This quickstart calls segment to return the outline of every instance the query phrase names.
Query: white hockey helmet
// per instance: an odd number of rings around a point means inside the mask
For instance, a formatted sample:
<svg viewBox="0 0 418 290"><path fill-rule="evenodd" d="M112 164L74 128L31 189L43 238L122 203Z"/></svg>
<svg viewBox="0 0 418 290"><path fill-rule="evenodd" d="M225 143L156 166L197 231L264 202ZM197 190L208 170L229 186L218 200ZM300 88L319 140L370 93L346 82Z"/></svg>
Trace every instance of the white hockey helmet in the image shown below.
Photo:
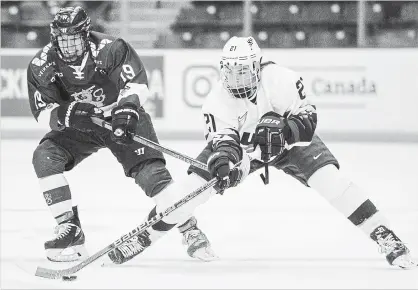
<svg viewBox="0 0 418 290"><path fill-rule="evenodd" d="M237 98L247 98L251 100L255 98L258 85L260 81L260 72L261 50L253 37L239 37L233 36L224 46L220 63L220 73L224 88L233 96Z"/></svg>

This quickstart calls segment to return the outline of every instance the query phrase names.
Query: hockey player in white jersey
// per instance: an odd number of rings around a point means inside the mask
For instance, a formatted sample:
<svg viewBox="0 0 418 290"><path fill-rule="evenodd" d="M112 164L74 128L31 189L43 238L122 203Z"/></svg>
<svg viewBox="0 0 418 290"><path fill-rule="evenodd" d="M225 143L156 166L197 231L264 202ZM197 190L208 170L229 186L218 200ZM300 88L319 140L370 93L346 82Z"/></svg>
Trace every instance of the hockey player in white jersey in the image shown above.
<svg viewBox="0 0 418 290"><path fill-rule="evenodd" d="M293 71L268 61L263 61L260 49L252 37L232 37L224 47L220 65L221 75L221 83L208 97L203 107L208 145L198 158L200 161L207 162L211 172L211 176L196 168L190 169L207 179L215 176L225 178L231 163L237 163L241 158L238 146L242 147L256 159L252 161L251 168L259 168L263 162L268 162L269 166L279 169L300 181L303 185L311 187L328 200L331 204L369 237L378 244L381 252L385 254L389 264L404 268L408 268L415 265L406 246L394 233L383 215L357 185L340 173L339 163L315 132L317 121L317 112L305 90L302 76ZM229 180L230 185L237 185L237 180ZM236 152L232 151L235 146Z"/></svg>
<svg viewBox="0 0 418 290"><path fill-rule="evenodd" d="M225 45L220 63L221 79L218 86L210 93L202 109L204 118L205 136L208 143L197 159L208 164L209 172L192 166L189 169L189 176L177 184L183 186L176 189L177 194L170 194L171 198L177 195L177 200L168 198L157 204L156 212L160 212L182 197L179 193L186 194L216 176L219 180L215 191L221 192L242 182L249 173L267 165L281 170L300 181L303 185L311 187L326 199L352 223L378 244L380 250L386 257L389 264L403 268L410 268L416 266L411 257L408 248L394 233L385 218L356 184L342 175L339 170L339 163L326 146L315 133L317 118L316 110L305 90L302 77L295 72L270 61L263 61L260 49L253 37L233 37ZM214 194L215 190L208 190L163 219L160 223L175 224L187 219L196 207ZM240 168L231 168L240 161ZM160 228L169 228L165 224ZM249 154L253 158L250 163Z"/></svg>

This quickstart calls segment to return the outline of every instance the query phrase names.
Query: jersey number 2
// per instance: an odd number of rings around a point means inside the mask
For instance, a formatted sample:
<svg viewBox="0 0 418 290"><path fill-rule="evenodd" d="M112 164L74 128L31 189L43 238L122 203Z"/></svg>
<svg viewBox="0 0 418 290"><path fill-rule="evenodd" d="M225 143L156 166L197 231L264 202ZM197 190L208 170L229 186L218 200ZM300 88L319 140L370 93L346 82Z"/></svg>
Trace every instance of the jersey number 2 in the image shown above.
<svg viewBox="0 0 418 290"><path fill-rule="evenodd" d="M208 132L216 132L216 127L214 117L212 114L204 114L205 120L207 126Z"/></svg>
<svg viewBox="0 0 418 290"><path fill-rule="evenodd" d="M296 87L298 90L299 96L301 100L305 99L306 97L306 95L304 91L304 86L302 82L303 80L301 76L300 78L296 83Z"/></svg>

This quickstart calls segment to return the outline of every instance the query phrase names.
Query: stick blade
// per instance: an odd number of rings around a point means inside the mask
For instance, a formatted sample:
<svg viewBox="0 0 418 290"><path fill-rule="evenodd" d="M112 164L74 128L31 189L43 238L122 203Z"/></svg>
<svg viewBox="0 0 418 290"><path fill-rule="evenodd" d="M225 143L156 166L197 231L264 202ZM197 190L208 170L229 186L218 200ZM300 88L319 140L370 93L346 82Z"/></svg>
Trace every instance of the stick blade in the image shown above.
<svg viewBox="0 0 418 290"><path fill-rule="evenodd" d="M41 267L37 267L35 274L35 276L51 279L60 279L62 276L62 271L58 270L49 269Z"/></svg>

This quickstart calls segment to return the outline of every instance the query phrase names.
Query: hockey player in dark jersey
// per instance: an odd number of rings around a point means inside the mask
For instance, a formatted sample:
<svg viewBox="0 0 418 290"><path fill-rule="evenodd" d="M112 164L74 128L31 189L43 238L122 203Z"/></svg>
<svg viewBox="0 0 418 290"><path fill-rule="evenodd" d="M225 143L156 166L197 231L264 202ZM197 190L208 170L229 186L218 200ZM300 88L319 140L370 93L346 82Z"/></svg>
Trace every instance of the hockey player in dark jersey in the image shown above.
<svg viewBox="0 0 418 290"><path fill-rule="evenodd" d="M142 106L146 101L149 94L146 72L140 58L132 47L122 39L91 31L89 17L81 7L70 7L59 10L51 24L51 42L36 54L29 65L27 74L30 106L36 121L48 123L51 129L42 139L34 152L32 162L46 202L57 223L55 238L45 243L46 257L52 261L74 261L85 255L85 236L80 223L77 207L72 204L70 188L63 173L72 169L84 159L102 148L110 149L124 169L126 176L134 178L136 182L148 196L154 199L157 204L172 194L174 181L165 166L165 159L161 153L133 142L132 135L138 134L154 142L158 142L150 117ZM205 260L216 258L207 238L197 226L194 216L184 223L176 225L184 237L183 241L188 247L187 251L190 256ZM168 229L155 227L109 253L110 259L115 263L122 263L137 255L161 236L160 232ZM89 119L93 116L105 118L112 123L112 132L95 125ZM115 132L124 132L116 135Z"/></svg>

